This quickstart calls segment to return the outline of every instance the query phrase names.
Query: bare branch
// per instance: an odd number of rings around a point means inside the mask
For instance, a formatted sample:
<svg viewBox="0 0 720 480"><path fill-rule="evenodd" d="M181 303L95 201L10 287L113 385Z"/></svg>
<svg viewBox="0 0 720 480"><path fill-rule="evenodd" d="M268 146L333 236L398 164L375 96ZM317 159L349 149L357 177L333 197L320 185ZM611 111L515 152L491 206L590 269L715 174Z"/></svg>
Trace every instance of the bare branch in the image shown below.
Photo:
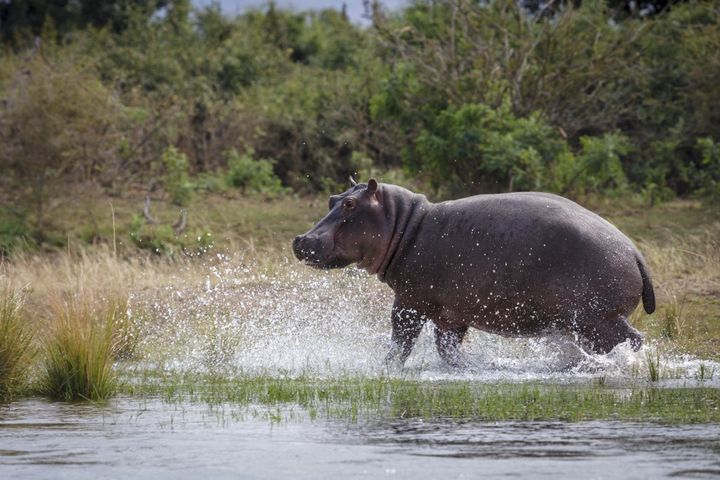
<svg viewBox="0 0 720 480"><path fill-rule="evenodd" d="M150 213L150 201L151 203L150 193L148 193L145 198L143 211L143 215L146 220L147 224L155 224L157 223Z"/></svg>
<svg viewBox="0 0 720 480"><path fill-rule="evenodd" d="M184 209L182 209L178 220L173 226L174 234L178 235L186 229L187 225L187 211Z"/></svg>

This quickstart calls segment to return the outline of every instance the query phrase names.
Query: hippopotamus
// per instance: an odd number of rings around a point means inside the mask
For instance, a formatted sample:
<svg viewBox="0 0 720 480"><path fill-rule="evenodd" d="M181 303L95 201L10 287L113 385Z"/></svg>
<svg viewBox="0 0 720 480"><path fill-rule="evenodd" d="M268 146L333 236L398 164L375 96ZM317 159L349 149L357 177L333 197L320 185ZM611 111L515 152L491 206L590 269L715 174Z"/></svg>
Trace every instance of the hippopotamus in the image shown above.
<svg viewBox="0 0 720 480"><path fill-rule="evenodd" d="M466 363L459 349L469 327L506 336L539 336L555 330L573 333L583 347L602 355L628 340L634 350L641 348L643 337L627 320L641 299L646 313L653 313L655 306L653 285L645 259L633 242L607 220L566 198L550 193L522 192L479 195L432 204L425 196L396 185L379 183L371 178L367 183L351 182L351 189L329 198L329 212L310 231L295 238L292 246L297 259L319 269L341 268L354 263L387 284L396 294L391 312L392 345L385 361L400 368L410 354L415 341L426 322L434 322L436 346L441 359L455 367Z"/></svg>

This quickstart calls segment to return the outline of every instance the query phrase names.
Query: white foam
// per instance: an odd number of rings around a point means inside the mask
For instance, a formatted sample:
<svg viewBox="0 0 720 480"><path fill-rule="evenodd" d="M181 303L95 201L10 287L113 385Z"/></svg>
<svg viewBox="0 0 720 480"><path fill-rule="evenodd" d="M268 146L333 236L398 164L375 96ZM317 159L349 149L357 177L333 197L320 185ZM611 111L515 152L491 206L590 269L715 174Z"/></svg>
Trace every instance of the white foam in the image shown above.
<svg viewBox="0 0 720 480"><path fill-rule="evenodd" d="M376 280L353 269L330 272L316 271L290 261L269 269L222 257L206 268L205 280L199 285L168 286L150 294L141 292L133 298L133 312L148 312L141 325L142 361L176 369L204 371L218 368L265 374L333 376L342 375L378 376L387 374L382 362L390 344L390 312L393 296L389 288ZM462 347L470 365L464 370L449 369L442 363L435 350L431 324L424 328L403 371L396 374L421 379L463 379L492 382L600 380L614 382L643 381L648 378L648 358L654 359L660 346L650 344L637 353L624 343L607 355L591 355L582 350L571 336L558 334L540 338L507 338L471 329ZM698 384L720 386L720 364L687 356L660 353L660 372L665 384Z"/></svg>

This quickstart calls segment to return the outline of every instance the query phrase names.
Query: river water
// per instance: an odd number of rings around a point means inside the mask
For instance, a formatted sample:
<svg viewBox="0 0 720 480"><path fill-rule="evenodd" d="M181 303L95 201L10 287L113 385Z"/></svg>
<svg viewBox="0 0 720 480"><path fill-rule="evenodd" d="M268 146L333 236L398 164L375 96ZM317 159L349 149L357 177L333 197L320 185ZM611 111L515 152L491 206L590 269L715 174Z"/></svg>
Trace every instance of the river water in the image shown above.
<svg viewBox="0 0 720 480"><path fill-rule="evenodd" d="M117 398L104 405L54 403L38 400L27 400L0 407L0 479L125 478L169 479L226 478L310 478L595 478L710 478L720 476L720 425L676 426L615 422L481 422L440 419L425 420L359 421L298 420L275 423L255 418L242 418L234 414L231 406L210 407L199 404L167 404L158 399Z"/></svg>
<svg viewBox="0 0 720 480"><path fill-rule="evenodd" d="M28 399L0 406L0 479L117 478L180 479L241 478L500 478L720 478L720 425L669 425L604 421L582 422L488 422L435 418L406 420L362 418L355 422L312 418L298 409L279 423L263 413L264 407L221 405L121 396L104 405L67 403ZM138 317L134 366L139 368L203 373L220 367L240 370L245 375L333 377L383 375L383 359L390 342L389 311L392 300L389 290L373 280L351 272L326 275L288 267L268 276L255 268L220 263L210 269L202 285L175 284L133 296L129 313ZM534 382L554 384L596 383L620 386L647 382L647 361L659 347L652 344L639 353L622 344L607 356L586 355L572 338L560 335L533 339L507 339L472 330L462 346L470 367L460 372L445 369L435 351L431 324L421 335L402 375L421 381L461 380L488 384ZM661 351L661 386L720 388L720 364Z"/></svg>

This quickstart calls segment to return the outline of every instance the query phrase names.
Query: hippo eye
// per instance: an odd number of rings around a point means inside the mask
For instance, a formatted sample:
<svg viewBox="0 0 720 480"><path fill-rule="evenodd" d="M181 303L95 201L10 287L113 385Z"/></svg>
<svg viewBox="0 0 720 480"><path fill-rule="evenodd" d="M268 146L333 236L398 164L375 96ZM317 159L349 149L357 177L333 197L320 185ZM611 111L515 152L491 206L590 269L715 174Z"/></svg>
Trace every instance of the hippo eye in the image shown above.
<svg viewBox="0 0 720 480"><path fill-rule="evenodd" d="M356 200L352 198L347 198L343 203L343 209L347 211L353 210L356 206Z"/></svg>

